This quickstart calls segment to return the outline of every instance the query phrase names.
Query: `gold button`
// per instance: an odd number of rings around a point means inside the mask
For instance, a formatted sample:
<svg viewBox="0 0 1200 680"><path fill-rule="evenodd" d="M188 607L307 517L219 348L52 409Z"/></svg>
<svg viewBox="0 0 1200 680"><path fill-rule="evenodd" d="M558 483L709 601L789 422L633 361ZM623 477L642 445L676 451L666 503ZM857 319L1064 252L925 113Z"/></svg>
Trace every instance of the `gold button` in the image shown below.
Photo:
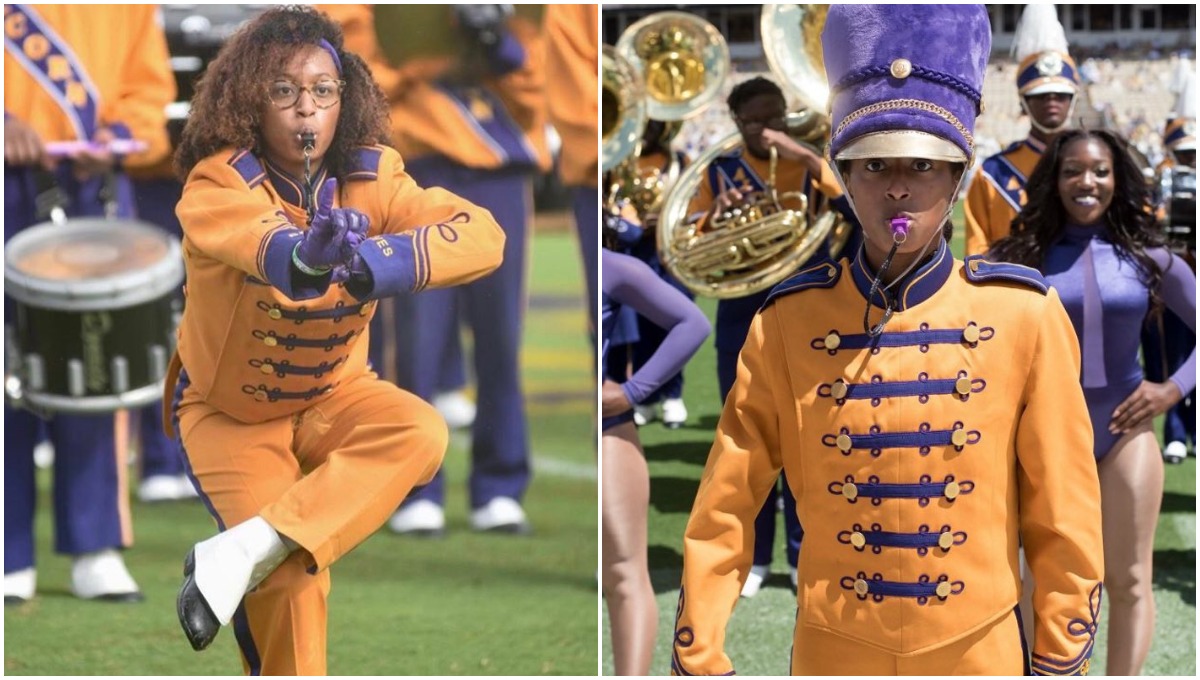
<svg viewBox="0 0 1200 680"><path fill-rule="evenodd" d="M255 400L261 402L268 400L268 393L264 390L260 389L255 391L254 396Z"/></svg>
<svg viewBox="0 0 1200 680"><path fill-rule="evenodd" d="M944 491L944 495L947 499L954 500L960 493L960 485L956 482L953 481L946 484Z"/></svg>
<svg viewBox="0 0 1200 680"><path fill-rule="evenodd" d="M836 333L831 333L825 337L824 343L826 349L835 350L840 346L840 336Z"/></svg>
<svg viewBox="0 0 1200 680"><path fill-rule="evenodd" d="M1090 659L1086 659L1080 668L1080 676L1088 676L1090 669Z"/></svg>
<svg viewBox="0 0 1200 680"><path fill-rule="evenodd" d="M276 308L273 308L268 311L268 315L271 319L278 320L282 318L282 313L280 309Z"/></svg>
<svg viewBox="0 0 1200 680"><path fill-rule="evenodd" d="M968 436L966 430L961 428L953 431L951 438L952 444L957 447L964 446L967 442Z"/></svg>
<svg viewBox="0 0 1200 680"><path fill-rule="evenodd" d="M866 544L865 536L860 532L853 532L850 538L851 544L856 548L863 548Z"/></svg>
<svg viewBox="0 0 1200 680"><path fill-rule="evenodd" d="M278 342L274 336L267 336L262 340L266 346L273 347L277 346Z"/></svg>
<svg viewBox="0 0 1200 680"><path fill-rule="evenodd" d="M899 79L907 78L912 73L912 66L910 61L902 58L898 58L891 63L890 70L892 76Z"/></svg>
<svg viewBox="0 0 1200 680"><path fill-rule="evenodd" d="M839 449L844 452L850 451L852 446L852 441L849 435L842 434L837 437L836 444Z"/></svg>
<svg viewBox="0 0 1200 680"><path fill-rule="evenodd" d="M974 343L978 341L980 336L980 329L974 325L970 325L963 329L963 339L969 343Z"/></svg>
<svg viewBox="0 0 1200 680"><path fill-rule="evenodd" d="M848 392L848 386L844 381L838 379L832 386L831 391L832 397L839 400L845 398Z"/></svg>
<svg viewBox="0 0 1200 680"><path fill-rule="evenodd" d="M949 582L943 581L936 586L936 593L938 597L943 598L948 597L951 593L951 586Z"/></svg>
<svg viewBox="0 0 1200 680"><path fill-rule="evenodd" d="M869 591L868 583L863 579L857 579L854 584L854 590L858 595L863 596L867 595Z"/></svg>
<svg viewBox="0 0 1200 680"><path fill-rule="evenodd" d="M967 377L963 377L956 380L955 387L956 392L962 395L968 395L971 391L971 380Z"/></svg>
<svg viewBox="0 0 1200 680"><path fill-rule="evenodd" d="M944 550L948 550L954 545L954 537L952 533L948 532L944 532L939 536L938 545Z"/></svg>
<svg viewBox="0 0 1200 680"><path fill-rule="evenodd" d="M836 274L836 270L832 267L827 268L828 278L833 278Z"/></svg>
<svg viewBox="0 0 1200 680"><path fill-rule="evenodd" d="M846 483L843 487L842 493L844 497L850 500L856 499L858 494L857 486L852 483Z"/></svg>
<svg viewBox="0 0 1200 680"><path fill-rule="evenodd" d="M972 260L969 265L970 270L975 274L978 270L980 260Z"/></svg>
<svg viewBox="0 0 1200 680"><path fill-rule="evenodd" d="M268 363L264 363L260 368L260 371L265 374L270 374L274 372L274 369L272 365Z"/></svg>

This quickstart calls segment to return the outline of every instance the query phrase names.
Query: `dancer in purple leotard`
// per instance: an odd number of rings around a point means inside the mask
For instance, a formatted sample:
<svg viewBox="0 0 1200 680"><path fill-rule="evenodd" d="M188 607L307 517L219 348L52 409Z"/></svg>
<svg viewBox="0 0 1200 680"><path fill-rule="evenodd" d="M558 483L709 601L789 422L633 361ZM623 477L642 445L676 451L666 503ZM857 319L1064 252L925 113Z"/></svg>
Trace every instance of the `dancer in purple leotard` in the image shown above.
<svg viewBox="0 0 1200 680"><path fill-rule="evenodd" d="M1194 330L1196 278L1186 262L1166 250L1151 213L1147 188L1122 139L1107 131L1070 131L1054 140L1029 179L1029 202L1013 222L1013 236L994 245L990 257L1039 267L1057 290L1079 336L1082 353L1082 381L1095 435L1094 449L1101 485L1106 584L1110 604L1107 672L1111 675L1138 674L1151 645L1155 614L1151 589L1153 542L1163 487L1163 462L1151 425L1154 417L1167 411L1195 386L1195 351L1165 383L1146 382L1136 354L1143 324L1169 308Z"/></svg>
<svg viewBox="0 0 1200 680"><path fill-rule="evenodd" d="M629 307L668 333L651 358L622 385L605 379L602 390L602 481L603 547L602 586L609 612L616 675L648 675L654 645L658 614L647 565L647 514L650 476L633 421L633 406L679 372L710 333L710 326L700 309L640 260L606 250L602 250L602 368L606 363L609 341L622 307Z"/></svg>

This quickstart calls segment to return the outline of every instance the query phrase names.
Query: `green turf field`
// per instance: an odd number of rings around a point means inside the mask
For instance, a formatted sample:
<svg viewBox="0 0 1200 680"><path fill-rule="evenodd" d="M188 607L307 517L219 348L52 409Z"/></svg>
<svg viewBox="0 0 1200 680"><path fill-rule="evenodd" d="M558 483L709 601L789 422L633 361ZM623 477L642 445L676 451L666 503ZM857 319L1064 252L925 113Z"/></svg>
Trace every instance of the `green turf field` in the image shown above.
<svg viewBox="0 0 1200 680"><path fill-rule="evenodd" d="M659 609L658 642L650 674L668 674L670 666L671 643L682 559L681 539L720 411L714 353L711 337L688 365L685 374L685 398L689 411L688 425L672 432L655 423L639 430L650 468L649 561ZM1165 493L1156 538L1154 589L1157 612L1156 635L1143 673L1192 677L1196 676L1196 458L1190 458L1181 466L1167 466ZM755 598L739 602L727 631L727 649L740 675L787 675L796 604L786 572L782 521L779 521L772 575ZM1107 600L1091 666L1092 675L1105 673ZM604 674L614 673L606 616L603 656ZM960 257L963 249L961 207L955 212L956 237L951 246ZM698 300L711 321L715 318L715 300Z"/></svg>
<svg viewBox="0 0 1200 680"><path fill-rule="evenodd" d="M535 476L524 502L535 531L532 537L479 536L468 529L465 485L469 439L456 432L446 459L448 476L447 535L444 539L411 539L381 531L332 567L328 669L332 675L595 675L597 668L597 506L592 348L588 340L579 254L573 234L540 234L532 244L531 296L522 361L527 392ZM40 477L44 492L38 516L39 594L31 603L5 610L4 647L6 675L184 675L241 674L240 660L231 630L222 631L210 649L196 654L187 643L174 614L182 560L190 546L216 530L200 504L132 505L136 544L126 555L127 564L146 594L146 602L136 605L86 603L69 596L69 560L52 554L48 474Z"/></svg>

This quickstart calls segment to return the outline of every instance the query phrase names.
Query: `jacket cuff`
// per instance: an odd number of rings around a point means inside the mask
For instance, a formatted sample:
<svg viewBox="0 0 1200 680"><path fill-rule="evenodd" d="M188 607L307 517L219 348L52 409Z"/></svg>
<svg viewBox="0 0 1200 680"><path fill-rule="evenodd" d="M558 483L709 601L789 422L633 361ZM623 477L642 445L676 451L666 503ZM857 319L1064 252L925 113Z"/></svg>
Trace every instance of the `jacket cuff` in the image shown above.
<svg viewBox="0 0 1200 680"><path fill-rule="evenodd" d="M368 270L370 277L370 286L357 287L351 292L361 300L385 298L399 294L416 292L422 284L428 280L428 257L421 257L420 249L415 247L415 241L426 233L426 228L414 232L399 234L387 234L374 237L363 242L357 250Z"/></svg>
<svg viewBox="0 0 1200 680"><path fill-rule="evenodd" d="M324 295L328 289L332 277L331 272L317 277L307 275L297 269L292 262L292 253L302 235L300 229L285 227L273 231L264 239L263 253L260 263L260 268L268 283L280 291L291 300L301 301L320 297Z"/></svg>

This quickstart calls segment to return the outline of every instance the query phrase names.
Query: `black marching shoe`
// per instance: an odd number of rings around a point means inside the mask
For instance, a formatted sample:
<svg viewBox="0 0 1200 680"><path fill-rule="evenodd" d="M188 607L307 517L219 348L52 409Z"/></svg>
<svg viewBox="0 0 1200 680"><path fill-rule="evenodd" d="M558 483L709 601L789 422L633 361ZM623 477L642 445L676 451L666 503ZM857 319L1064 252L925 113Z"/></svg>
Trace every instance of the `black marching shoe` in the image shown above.
<svg viewBox="0 0 1200 680"><path fill-rule="evenodd" d="M194 580L195 560L193 548L186 557L184 564L184 581L177 597L177 614L181 625L188 640L195 651L201 651L209 646L220 630L221 624L203 597Z"/></svg>

